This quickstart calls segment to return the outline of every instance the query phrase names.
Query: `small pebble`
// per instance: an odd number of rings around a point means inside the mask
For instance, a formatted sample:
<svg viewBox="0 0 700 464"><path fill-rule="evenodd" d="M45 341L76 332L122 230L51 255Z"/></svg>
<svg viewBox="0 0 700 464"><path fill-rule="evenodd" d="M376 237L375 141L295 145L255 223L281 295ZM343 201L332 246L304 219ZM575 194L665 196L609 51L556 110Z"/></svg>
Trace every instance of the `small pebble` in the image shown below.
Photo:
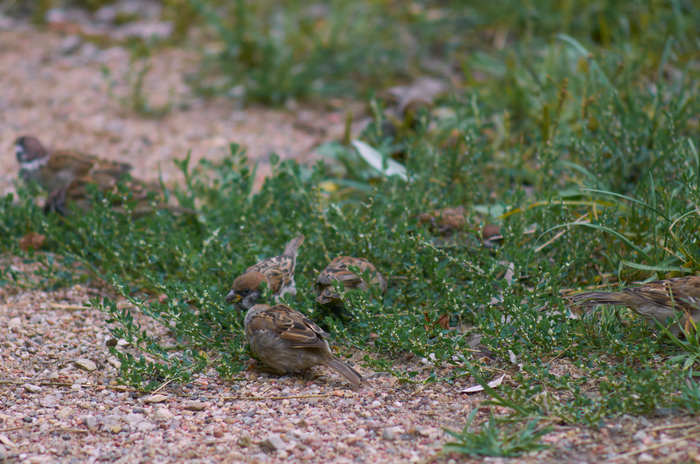
<svg viewBox="0 0 700 464"><path fill-rule="evenodd" d="M286 448L286 444L278 434L270 434L259 444L262 449L266 451L273 452L277 452L282 450Z"/></svg>
<svg viewBox="0 0 700 464"><path fill-rule="evenodd" d="M23 385L23 386L25 390L31 393L37 393L41 391L42 390L40 386L35 385L33 384L27 383Z"/></svg>
<svg viewBox="0 0 700 464"><path fill-rule="evenodd" d="M97 369L97 365L92 361L88 359L84 358L79 359L75 361L76 366L89 372L95 371Z"/></svg>
<svg viewBox="0 0 700 464"><path fill-rule="evenodd" d="M165 395L159 394L154 394L156 395L151 395L144 398L143 402L150 404L160 403L164 402L169 398Z"/></svg>
<svg viewBox="0 0 700 464"><path fill-rule="evenodd" d="M164 407L158 407L155 412L155 416L157 419L164 420L168 420L173 418L174 416L173 414L168 408Z"/></svg>

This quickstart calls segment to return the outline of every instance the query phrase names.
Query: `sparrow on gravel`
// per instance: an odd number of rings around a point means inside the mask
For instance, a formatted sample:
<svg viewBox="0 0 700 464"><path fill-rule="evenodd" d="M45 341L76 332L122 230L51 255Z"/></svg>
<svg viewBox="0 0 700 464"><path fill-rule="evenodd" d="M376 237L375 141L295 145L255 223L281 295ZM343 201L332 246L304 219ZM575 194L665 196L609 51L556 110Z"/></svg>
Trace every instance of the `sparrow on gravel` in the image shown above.
<svg viewBox="0 0 700 464"><path fill-rule="evenodd" d="M229 303L239 303L245 309L250 309L257 301L261 293L261 286L264 281L276 299L288 293L295 295L296 291L294 273L298 250L304 239L304 235L299 235L287 243L283 253L279 256L268 258L246 269L244 273L234 280L231 291L227 295L225 300Z"/></svg>
<svg viewBox="0 0 700 464"><path fill-rule="evenodd" d="M65 187L74 179L87 175L95 171L100 171L103 176L110 175L116 179L120 179L131 170L131 165L114 161L101 159L95 156L68 150L50 150L43 146L35 136L21 136L15 140L16 157L20 165L19 175L25 181L35 181L44 189L49 192L53 192Z"/></svg>
<svg viewBox="0 0 700 464"><path fill-rule="evenodd" d="M365 291L369 289L368 283L359 275L352 271L351 268L357 268L361 274L367 273L371 276L369 284L379 286L382 293L385 292L387 285L384 278L369 261L363 258L358 258L347 256L339 256L332 260L330 264L320 273L316 281L315 289L317 294L316 301L321 304L325 304L332 303L336 304L340 303L340 296L336 291L334 287L334 281L340 282L345 289L359 289Z"/></svg>
<svg viewBox="0 0 700 464"><path fill-rule="evenodd" d="M89 211L93 205L93 201L90 186L94 185L97 191L103 194L111 193L115 195L111 206L118 211L124 211L124 205L119 194L119 187L120 183L129 191L132 215L137 216L151 213L159 209L168 210L175 214L194 214L193 210L165 204L160 196L162 192L159 185L129 178L120 180L114 177L111 171L96 170L90 174L73 179L65 186L51 192L48 196L44 206L44 212L55 212L65 216L69 215L72 209L83 212Z"/></svg>
<svg viewBox="0 0 700 464"><path fill-rule="evenodd" d="M599 304L620 305L629 307L642 316L651 321L655 320L661 323L665 323L669 317L673 317L676 311L682 311L685 315L682 323L685 330L689 330L691 325L700 323L700 276L690 276L650 282L641 286L627 288L617 292L585 292L570 296L570 300L577 304L592 307ZM670 329L674 335L680 334L680 327L675 326Z"/></svg>
<svg viewBox="0 0 700 464"><path fill-rule="evenodd" d="M325 365L335 370L343 376L356 388L361 384L362 376L350 366L333 356L326 340L328 334L300 312L282 304L272 306L265 304L256 304L247 311L244 321L245 335L253 354L264 364L278 374L294 373L302 371L316 365Z"/></svg>

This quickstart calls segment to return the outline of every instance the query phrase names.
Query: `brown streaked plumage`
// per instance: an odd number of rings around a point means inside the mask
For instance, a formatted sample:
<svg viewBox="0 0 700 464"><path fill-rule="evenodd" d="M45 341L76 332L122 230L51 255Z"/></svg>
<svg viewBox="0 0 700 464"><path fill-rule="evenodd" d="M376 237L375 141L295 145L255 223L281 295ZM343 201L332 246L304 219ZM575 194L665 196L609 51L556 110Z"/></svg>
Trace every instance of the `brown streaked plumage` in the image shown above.
<svg viewBox="0 0 700 464"><path fill-rule="evenodd" d="M435 210L427 213L423 213L418 216L419 223L424 224L429 224L431 228L442 234L448 234L463 229L467 223L467 220L464 206L459 206L457 207L452 207Z"/></svg>
<svg viewBox="0 0 700 464"><path fill-rule="evenodd" d="M123 178L131 169L130 164L101 159L96 156L69 150L50 150L43 146L36 137L26 135L16 139L15 143L16 157L20 167L19 176L26 181L35 181L44 189L50 193L66 187L74 179L88 175L96 171L100 171L102 176L111 176L117 179Z"/></svg>
<svg viewBox="0 0 700 464"><path fill-rule="evenodd" d="M700 276L690 276L650 282L638 287L630 287L617 292L584 292L569 297L573 303L588 306L603 304L627 306L649 320L656 320L661 323L665 323L667 319L674 316L676 311L684 312L685 316L680 322L686 330L690 328L691 321L696 325L700 320ZM675 326L670 329L677 336L680 332L680 327Z"/></svg>
<svg viewBox="0 0 700 464"><path fill-rule="evenodd" d="M160 186L133 179L117 179L109 172L97 170L88 175L82 176L72 180L65 187L52 191L47 198L44 208L45 212L56 212L65 216L70 214L72 210L87 212L93 205L89 186L94 185L97 191L103 194L111 193L118 194L119 190L118 184L122 183L129 191L132 203L131 210L134 216L151 213L160 209L165 209L177 214L195 214L191 210L165 204L162 198ZM124 211L124 204L118 196L111 206L116 210Z"/></svg>
<svg viewBox="0 0 700 464"><path fill-rule="evenodd" d="M360 386L362 377L357 371L333 356L326 340L327 333L300 312L281 304L273 306L265 304L256 304L247 311L244 322L246 338L254 355L264 364L277 373L282 374L300 372L317 365L325 365L335 370L342 375L356 388Z"/></svg>
<svg viewBox="0 0 700 464"><path fill-rule="evenodd" d="M336 303L340 303L340 296L335 290L334 285L334 281L340 282L345 289L352 289L369 290L368 283L363 280L361 276L352 271L351 268L358 268L361 274L368 273L372 276L370 280L369 284L378 286L382 293L386 290L387 284L383 277L369 261L363 258L358 258L347 256L340 256L333 259L329 264L319 275L316 282L315 288L317 295L316 301L321 304Z"/></svg>
<svg viewBox="0 0 700 464"><path fill-rule="evenodd" d="M261 285L264 281L276 299L288 293L296 295L296 290L294 278L294 272L298 250L304 239L304 235L300 235L288 242L282 255L266 259L246 269L244 273L234 280L231 291L226 295L226 301L230 303L239 303L246 309L252 307L260 296Z"/></svg>

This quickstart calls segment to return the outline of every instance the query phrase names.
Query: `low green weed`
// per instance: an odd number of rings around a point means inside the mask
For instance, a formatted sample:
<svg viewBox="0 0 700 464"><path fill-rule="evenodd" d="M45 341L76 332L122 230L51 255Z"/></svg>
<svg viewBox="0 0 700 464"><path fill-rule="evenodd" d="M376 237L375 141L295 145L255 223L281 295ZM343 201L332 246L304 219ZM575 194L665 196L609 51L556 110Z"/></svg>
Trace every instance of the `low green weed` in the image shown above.
<svg viewBox="0 0 700 464"><path fill-rule="evenodd" d="M550 430L546 428L538 428L537 421L530 421L523 425L515 423L505 424L491 415L488 420L479 431L472 431L472 425L479 409L474 409L470 414L462 431L445 430L455 440L445 444L444 450L450 452L456 452L473 456L487 456L510 457L519 456L525 453L541 450L547 448L538 440Z"/></svg>

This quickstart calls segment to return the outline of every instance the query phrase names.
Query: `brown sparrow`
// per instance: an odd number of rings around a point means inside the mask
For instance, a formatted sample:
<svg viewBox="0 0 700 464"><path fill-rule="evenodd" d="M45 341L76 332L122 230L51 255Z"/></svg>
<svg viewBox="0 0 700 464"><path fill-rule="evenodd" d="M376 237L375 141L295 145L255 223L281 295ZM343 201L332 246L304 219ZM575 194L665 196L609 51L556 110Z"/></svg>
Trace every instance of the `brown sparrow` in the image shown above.
<svg viewBox="0 0 700 464"><path fill-rule="evenodd" d="M618 292L587 292L574 295L569 298L575 303L590 306L603 304L628 306L636 312L649 320L656 320L661 323L665 323L669 317L673 317L676 311L682 311L685 315L683 325L686 330L690 330L691 318L694 324L700 323L700 276L690 276L650 282L639 287L626 288ZM680 334L680 328L675 326L670 329L676 335Z"/></svg>
<svg viewBox="0 0 700 464"><path fill-rule="evenodd" d="M463 229L467 223L467 220L464 207L462 206L451 208L446 208L432 211L427 213L423 213L418 216L419 223L424 224L429 224L433 230L435 230L442 234L448 234Z"/></svg>
<svg viewBox="0 0 700 464"><path fill-rule="evenodd" d="M320 273L317 279L315 287L317 295L316 301L321 304L325 304L332 303L336 304L340 303L340 296L336 291L334 287L334 281L339 281L345 289L360 289L365 291L369 289L368 283L363 280L361 276L352 271L350 267L357 268L361 274L366 272L372 276L369 283L380 287L382 293L386 290L387 284L383 277L370 262L363 258L358 258L346 256L339 256L332 260L330 264Z"/></svg>
<svg viewBox="0 0 700 464"><path fill-rule="evenodd" d="M260 296L262 283L265 282L272 293L277 299L287 293L295 295L296 291L294 273L298 250L305 238L302 234L287 243L282 255L266 259L246 269L244 273L234 280L231 291L226 295L226 301L230 303L239 303L244 309L250 309L256 302Z"/></svg>
<svg viewBox="0 0 700 464"><path fill-rule="evenodd" d="M256 304L249 309L245 315L244 324L246 338L255 357L278 374L283 374L303 371L315 365L325 365L335 370L342 375L356 388L361 384L362 376L352 368L332 355L326 338L328 334L300 312L281 304L273 306L265 304Z"/></svg>
<svg viewBox="0 0 700 464"><path fill-rule="evenodd" d="M191 210L165 204L160 196L161 192L160 186L133 179L124 179L120 180L114 177L111 171L96 170L89 175L82 176L74 179L65 186L53 191L48 195L44 208L44 212L56 212L65 216L69 215L72 209L85 212L91 209L93 202L89 186L93 184L97 191L103 194L111 193L117 195L111 205L116 211L124 211L122 199L118 196L119 190L119 183L121 183L128 189L133 202L131 210L134 217L150 213L158 209L165 209L177 214L195 214Z"/></svg>
<svg viewBox="0 0 700 464"><path fill-rule="evenodd" d="M74 179L87 175L97 170L101 171L105 175L110 175L118 179L124 176L131 168L130 164L101 159L92 155L66 150L47 150L37 138L32 136L22 136L15 140L16 157L20 165L20 177L26 181L35 181L48 192L52 192L64 187Z"/></svg>

